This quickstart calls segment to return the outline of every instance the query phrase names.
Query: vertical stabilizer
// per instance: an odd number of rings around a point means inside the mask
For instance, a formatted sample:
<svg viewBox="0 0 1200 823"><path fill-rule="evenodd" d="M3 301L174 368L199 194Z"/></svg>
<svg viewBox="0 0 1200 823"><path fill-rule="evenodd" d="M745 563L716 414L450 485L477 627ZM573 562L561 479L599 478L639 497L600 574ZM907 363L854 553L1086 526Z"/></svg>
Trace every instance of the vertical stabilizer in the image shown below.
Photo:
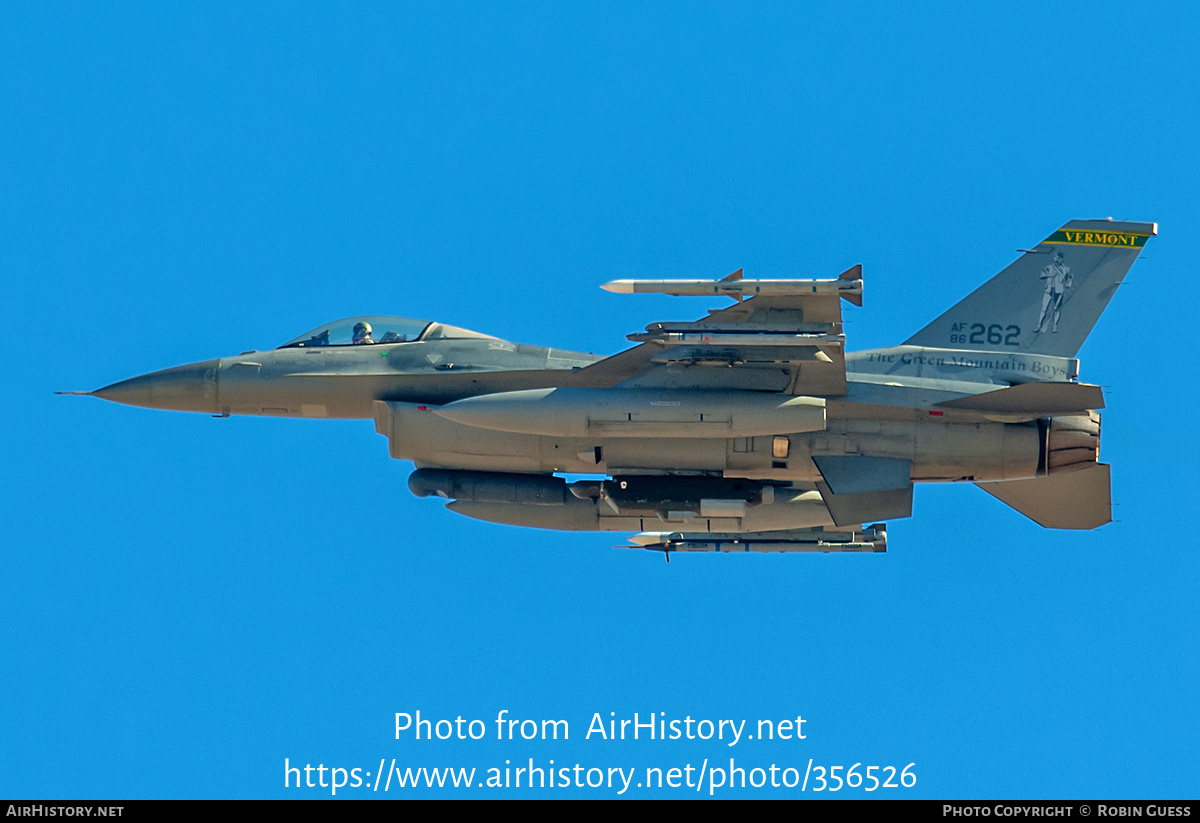
<svg viewBox="0 0 1200 823"><path fill-rule="evenodd" d="M1073 359L1149 237L1157 234L1157 224L1092 220L1072 220L906 341L907 345L949 349L1044 354Z"/></svg>

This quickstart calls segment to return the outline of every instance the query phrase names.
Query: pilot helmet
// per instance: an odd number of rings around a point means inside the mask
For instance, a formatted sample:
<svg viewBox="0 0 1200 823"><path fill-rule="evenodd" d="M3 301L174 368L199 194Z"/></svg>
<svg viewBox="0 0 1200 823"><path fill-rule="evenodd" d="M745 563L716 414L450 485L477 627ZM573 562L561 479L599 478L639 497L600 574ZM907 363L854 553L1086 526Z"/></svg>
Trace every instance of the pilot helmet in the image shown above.
<svg viewBox="0 0 1200 823"><path fill-rule="evenodd" d="M372 328L370 324L364 321L359 321L353 328L352 342L359 343L371 336L372 332Z"/></svg>

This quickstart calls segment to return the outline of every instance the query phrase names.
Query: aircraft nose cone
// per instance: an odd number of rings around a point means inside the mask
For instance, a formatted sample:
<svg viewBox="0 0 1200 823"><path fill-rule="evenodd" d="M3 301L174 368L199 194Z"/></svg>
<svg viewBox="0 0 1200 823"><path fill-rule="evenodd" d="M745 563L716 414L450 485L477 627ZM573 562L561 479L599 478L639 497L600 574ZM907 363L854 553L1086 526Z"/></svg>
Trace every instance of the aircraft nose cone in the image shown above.
<svg viewBox="0 0 1200 823"><path fill-rule="evenodd" d="M220 361L215 359L150 373L119 382L91 392L95 396L118 403L149 408L172 410L218 413L217 384Z"/></svg>

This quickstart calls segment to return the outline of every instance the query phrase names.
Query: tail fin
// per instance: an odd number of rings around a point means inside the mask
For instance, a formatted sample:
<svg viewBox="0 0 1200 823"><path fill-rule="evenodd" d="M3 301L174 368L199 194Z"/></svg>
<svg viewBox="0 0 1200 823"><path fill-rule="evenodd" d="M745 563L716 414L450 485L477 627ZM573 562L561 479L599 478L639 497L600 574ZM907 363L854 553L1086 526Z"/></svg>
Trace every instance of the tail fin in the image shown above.
<svg viewBox="0 0 1200 823"><path fill-rule="evenodd" d="M1022 352L1074 358L1149 237L1157 234L1157 224L1092 220L1072 220L906 341L906 345L999 352Z"/></svg>

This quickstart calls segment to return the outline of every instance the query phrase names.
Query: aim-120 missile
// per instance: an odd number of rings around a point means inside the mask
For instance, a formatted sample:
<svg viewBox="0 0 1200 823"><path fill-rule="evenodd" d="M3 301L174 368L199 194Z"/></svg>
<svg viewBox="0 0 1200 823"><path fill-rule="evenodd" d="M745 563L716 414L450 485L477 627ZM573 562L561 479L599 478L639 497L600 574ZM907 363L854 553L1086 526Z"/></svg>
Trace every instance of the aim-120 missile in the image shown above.
<svg viewBox="0 0 1200 823"><path fill-rule="evenodd" d="M614 280L602 285L602 289L615 293L658 293L676 296L695 296L718 295L738 300L759 295L783 296L822 295L840 296L857 305L861 305L863 289L861 265L856 265L835 279L782 279L760 280L743 279L741 269L721 280L697 279L673 279L669 280L629 279Z"/></svg>

